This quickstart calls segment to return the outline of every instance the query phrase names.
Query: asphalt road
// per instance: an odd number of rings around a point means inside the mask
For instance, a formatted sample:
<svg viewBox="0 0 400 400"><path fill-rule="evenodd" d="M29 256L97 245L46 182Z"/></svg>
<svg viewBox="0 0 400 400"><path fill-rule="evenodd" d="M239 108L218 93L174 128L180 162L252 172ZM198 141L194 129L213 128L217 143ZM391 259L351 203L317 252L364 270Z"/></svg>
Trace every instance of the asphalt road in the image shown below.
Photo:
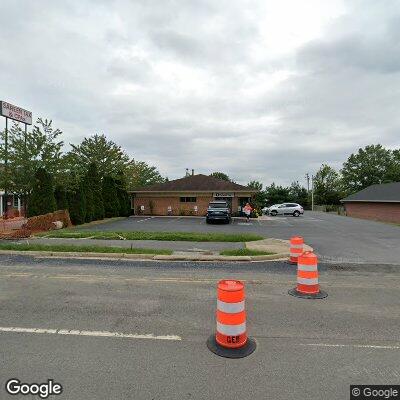
<svg viewBox="0 0 400 400"><path fill-rule="evenodd" d="M400 226L324 213L320 212L306 212L304 216L298 218L290 217L271 217L267 220L252 220L249 225L242 220L236 220L231 224L205 224L205 218L132 217L122 220L91 226L90 230L124 231L128 230L137 231L221 232L233 233L237 232L241 233L246 232L257 233L266 237L271 237L283 239L288 239L295 234L303 236L307 244L313 247L322 261L334 263L383 263L400 265Z"/></svg>
<svg viewBox="0 0 400 400"><path fill-rule="evenodd" d="M348 399L350 384L398 384L400 380L400 271L396 266L373 265L321 265L321 286L330 294L325 300L302 300L288 295L287 290L293 287L296 279L294 267L283 263L243 263L239 264L136 262L35 259L24 257L0 256L0 358L2 362L0 373L0 399L24 398L8 396L4 390L4 382L14 376L25 382L42 382L51 377L63 385L64 391L59 399L283 399ZM233 360L217 357L208 350L204 342L215 329L216 281L227 277L246 280L248 333L257 340L257 351L245 359ZM114 331L133 337L115 337ZM141 338L136 335L148 335L158 338ZM32 330L21 334L21 328Z"/></svg>

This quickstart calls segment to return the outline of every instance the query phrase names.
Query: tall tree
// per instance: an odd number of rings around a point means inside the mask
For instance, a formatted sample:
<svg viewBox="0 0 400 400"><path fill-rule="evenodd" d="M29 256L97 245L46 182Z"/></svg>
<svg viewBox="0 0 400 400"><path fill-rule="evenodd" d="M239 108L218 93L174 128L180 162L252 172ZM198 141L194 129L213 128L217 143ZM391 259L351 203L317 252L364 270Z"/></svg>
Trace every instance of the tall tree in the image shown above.
<svg viewBox="0 0 400 400"><path fill-rule="evenodd" d="M95 162L89 164L87 172L83 180L86 198L86 212L85 221L88 222L95 220L104 219L104 205L102 191L102 184L100 176L98 172L97 165Z"/></svg>
<svg viewBox="0 0 400 400"><path fill-rule="evenodd" d="M44 214L49 213L55 211L57 207L56 200L54 196L54 190L53 179L51 175L43 168L39 168L34 176L33 183L33 187L31 195L29 200L28 211L28 216L30 217Z"/></svg>
<svg viewBox="0 0 400 400"><path fill-rule="evenodd" d="M290 201L290 192L289 188L281 186L277 186L274 182L270 186L266 187L265 191L266 193L266 201L268 205L279 204L288 201Z"/></svg>
<svg viewBox="0 0 400 400"><path fill-rule="evenodd" d="M299 181L294 181L289 188L289 194L290 200L287 200L301 205L305 208L309 208L309 195L306 188L300 185Z"/></svg>
<svg viewBox="0 0 400 400"><path fill-rule="evenodd" d="M390 179L389 172L393 166L393 156L390 150L384 148L379 144L377 145L369 145L362 149L360 148L356 154L351 154L347 161L343 165L341 173L344 187L347 193L352 193L363 189L373 184L378 184Z"/></svg>
<svg viewBox="0 0 400 400"><path fill-rule="evenodd" d="M110 176L106 176L103 180L102 191L104 204L105 214L107 218L119 216L120 210L120 206L118 197L117 186L114 179Z"/></svg>
<svg viewBox="0 0 400 400"><path fill-rule="evenodd" d="M68 206L67 193L65 189L62 185L56 185L54 196L55 194L55 197L57 206L57 210L63 210L68 209Z"/></svg>
<svg viewBox="0 0 400 400"><path fill-rule="evenodd" d="M106 176L116 177L122 169L124 173L129 164L129 157L122 148L112 141L107 139L105 135L96 135L86 138L78 145L71 144L72 149L71 150L66 157L68 165L73 166L79 171L80 176L83 176L86 172L87 166L92 162L96 163L99 174L102 178Z"/></svg>
<svg viewBox="0 0 400 400"><path fill-rule="evenodd" d="M76 225L83 224L86 219L86 197L84 184L83 179L76 190L68 192L67 196L68 200L70 217L73 224Z"/></svg>
<svg viewBox="0 0 400 400"><path fill-rule="evenodd" d="M261 182L253 180L247 184L248 187L252 189L257 190L257 193L254 195L253 200L254 206L257 208L261 208L265 206L266 200L266 194L263 190L263 185Z"/></svg>
<svg viewBox="0 0 400 400"><path fill-rule="evenodd" d="M7 188L11 191L21 196L29 195L33 187L33 177L38 169L42 168L52 175L56 177L59 171L60 161L62 154L63 141L59 141L59 136L63 133L58 129L54 129L51 120L39 118L31 131L27 130L27 135L16 122L10 129L8 133L8 166L9 176L2 174L3 180L0 185L4 187L4 179L8 180ZM4 159L5 155L4 140L4 131L0 133L3 144L0 145L0 159Z"/></svg>
<svg viewBox="0 0 400 400"><path fill-rule="evenodd" d="M166 181L165 180L155 166L151 166L145 162L132 159L126 169L126 186L130 189L144 187L158 183L162 183Z"/></svg>
<svg viewBox="0 0 400 400"><path fill-rule="evenodd" d="M209 175L215 178L227 181L232 181L228 175L222 172L214 172Z"/></svg>
<svg viewBox="0 0 400 400"><path fill-rule="evenodd" d="M341 196L342 196L340 188L340 177L337 171L327 164L323 164L315 175L313 183L314 185L314 190L315 202L322 205L339 204Z"/></svg>
<svg viewBox="0 0 400 400"><path fill-rule="evenodd" d="M118 200L119 204L119 216L129 216L131 212L131 198L127 191L127 180L125 176L122 171L121 171L117 178L115 180L116 187Z"/></svg>

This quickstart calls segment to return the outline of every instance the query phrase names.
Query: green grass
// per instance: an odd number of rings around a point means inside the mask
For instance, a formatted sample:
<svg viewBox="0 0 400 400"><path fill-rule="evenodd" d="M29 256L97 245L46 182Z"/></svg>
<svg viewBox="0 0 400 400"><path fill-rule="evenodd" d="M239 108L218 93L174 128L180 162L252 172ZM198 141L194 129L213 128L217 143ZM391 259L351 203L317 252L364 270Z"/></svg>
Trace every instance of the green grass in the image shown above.
<svg viewBox="0 0 400 400"><path fill-rule="evenodd" d="M64 252L86 252L109 253L141 254L171 255L173 251L165 249L158 249L130 248L87 245L82 246L66 245L60 245L56 244L52 245L38 244L27 244L5 243L0 243L0 250L34 251Z"/></svg>
<svg viewBox="0 0 400 400"><path fill-rule="evenodd" d="M224 250L220 252L220 255L231 256L251 256L268 255L272 255L277 253L271 252L255 250L251 250L246 248L243 249Z"/></svg>
<svg viewBox="0 0 400 400"><path fill-rule="evenodd" d="M37 235L38 236L54 238L80 238L103 239L109 240L113 239L140 240L176 241L205 242L247 242L265 239L262 236L254 234L237 234L215 233L176 232L148 232L136 231L118 232L96 231L87 231L66 229L57 231L47 232Z"/></svg>

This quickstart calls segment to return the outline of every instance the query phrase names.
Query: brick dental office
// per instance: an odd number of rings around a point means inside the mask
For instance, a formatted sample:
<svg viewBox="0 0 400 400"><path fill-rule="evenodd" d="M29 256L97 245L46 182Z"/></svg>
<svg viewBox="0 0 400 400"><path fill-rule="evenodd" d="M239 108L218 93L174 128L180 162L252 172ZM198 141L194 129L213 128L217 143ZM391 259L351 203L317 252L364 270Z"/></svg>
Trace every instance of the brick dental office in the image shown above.
<svg viewBox="0 0 400 400"><path fill-rule="evenodd" d="M195 174L192 169L192 174L183 178L130 191L131 196L131 203L133 214L138 215L182 215L205 216L209 202L215 200L224 200L228 202L232 211L233 215L239 215L243 206L248 202L250 202L252 197L257 191L241 185L201 174Z"/></svg>

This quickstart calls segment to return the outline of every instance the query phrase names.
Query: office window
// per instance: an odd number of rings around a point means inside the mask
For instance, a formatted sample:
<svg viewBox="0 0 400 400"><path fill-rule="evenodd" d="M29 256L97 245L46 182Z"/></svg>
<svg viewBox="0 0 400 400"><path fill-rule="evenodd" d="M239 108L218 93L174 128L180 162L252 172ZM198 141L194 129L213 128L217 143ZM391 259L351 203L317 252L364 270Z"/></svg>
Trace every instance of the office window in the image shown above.
<svg viewBox="0 0 400 400"><path fill-rule="evenodd" d="M196 197L180 197L180 202L183 203L196 203L197 199Z"/></svg>

